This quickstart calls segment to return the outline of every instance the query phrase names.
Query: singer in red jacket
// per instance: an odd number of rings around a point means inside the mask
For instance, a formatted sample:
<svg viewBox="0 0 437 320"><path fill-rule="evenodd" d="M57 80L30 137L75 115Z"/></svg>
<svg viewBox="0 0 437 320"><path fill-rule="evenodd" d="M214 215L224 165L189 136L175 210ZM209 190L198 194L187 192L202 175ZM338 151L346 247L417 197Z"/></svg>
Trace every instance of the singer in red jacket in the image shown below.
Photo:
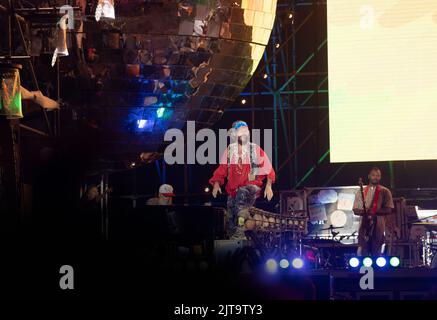
<svg viewBox="0 0 437 320"><path fill-rule="evenodd" d="M221 192L221 188L225 183L227 178L226 189L228 196L227 206L228 210L227 229L228 235L235 239L244 238L244 219L238 219L238 213L243 209L253 206L257 197L259 196L264 181L267 177L266 185L264 191L264 196L269 202L273 196L272 185L275 180L275 173L268 157L259 145L249 142L250 133L247 124L243 121L237 121L233 123L231 130L231 137L235 142L231 143L225 151L221 159L220 165L214 172L212 177L209 181L213 188L212 194L214 198Z"/></svg>

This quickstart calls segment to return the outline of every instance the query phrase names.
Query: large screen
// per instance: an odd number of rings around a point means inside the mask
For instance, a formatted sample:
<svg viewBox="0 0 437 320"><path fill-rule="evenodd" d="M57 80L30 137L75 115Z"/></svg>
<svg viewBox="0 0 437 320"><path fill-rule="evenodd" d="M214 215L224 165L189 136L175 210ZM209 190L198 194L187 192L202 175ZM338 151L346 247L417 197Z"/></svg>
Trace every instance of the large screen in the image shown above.
<svg viewBox="0 0 437 320"><path fill-rule="evenodd" d="M344 162L437 159L437 0L327 0L328 36L329 104L331 162Z"/></svg>

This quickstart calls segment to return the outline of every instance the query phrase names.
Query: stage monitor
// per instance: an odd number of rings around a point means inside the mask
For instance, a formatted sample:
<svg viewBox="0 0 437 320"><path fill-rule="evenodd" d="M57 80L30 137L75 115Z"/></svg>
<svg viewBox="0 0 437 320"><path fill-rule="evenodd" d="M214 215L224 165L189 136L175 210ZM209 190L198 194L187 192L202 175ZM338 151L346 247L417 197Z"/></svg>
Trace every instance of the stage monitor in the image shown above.
<svg viewBox="0 0 437 320"><path fill-rule="evenodd" d="M418 0L414 1L400 0L327 0L329 93L330 143L331 162L351 162L437 159L437 0Z"/></svg>

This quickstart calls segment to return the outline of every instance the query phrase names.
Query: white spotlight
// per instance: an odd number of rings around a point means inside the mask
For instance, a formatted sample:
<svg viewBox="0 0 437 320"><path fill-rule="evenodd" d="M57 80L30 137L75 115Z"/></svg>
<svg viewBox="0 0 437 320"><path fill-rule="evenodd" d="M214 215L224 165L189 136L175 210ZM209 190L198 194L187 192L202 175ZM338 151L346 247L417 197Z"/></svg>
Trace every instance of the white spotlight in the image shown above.
<svg viewBox="0 0 437 320"><path fill-rule="evenodd" d="M304 264L304 262L302 258L297 257L292 260L292 264L293 268L298 269L299 269L303 268Z"/></svg>
<svg viewBox="0 0 437 320"><path fill-rule="evenodd" d="M286 259L284 258L280 260L279 264L281 268L285 269L289 267L289 261Z"/></svg>
<svg viewBox="0 0 437 320"><path fill-rule="evenodd" d="M363 265L366 267L371 267L373 263L373 260L369 257L367 257L363 259Z"/></svg>
<svg viewBox="0 0 437 320"><path fill-rule="evenodd" d="M352 257L349 261L349 265L353 268L354 268L358 267L360 262L358 258L354 257Z"/></svg>
<svg viewBox="0 0 437 320"><path fill-rule="evenodd" d="M376 259L376 263L378 267L384 267L386 265L387 261L384 257L379 257Z"/></svg>
<svg viewBox="0 0 437 320"><path fill-rule="evenodd" d="M266 270L269 273L275 273L277 271L278 265L276 261L277 260L270 258L272 259L268 259L265 264Z"/></svg>

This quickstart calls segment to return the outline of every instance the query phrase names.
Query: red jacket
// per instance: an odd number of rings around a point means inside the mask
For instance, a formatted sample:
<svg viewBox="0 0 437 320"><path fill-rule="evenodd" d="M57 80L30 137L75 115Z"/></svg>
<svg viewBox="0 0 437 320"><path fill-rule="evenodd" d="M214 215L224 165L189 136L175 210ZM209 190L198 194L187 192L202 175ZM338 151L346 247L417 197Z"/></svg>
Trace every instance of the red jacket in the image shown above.
<svg viewBox="0 0 437 320"><path fill-rule="evenodd" d="M217 181L221 187L224 183L226 177L227 178L226 191L231 197L235 197L238 188L244 186L252 184L262 187L264 178L268 177L273 183L275 180L275 173L268 157L259 145L253 145L256 146L257 168L257 174L253 177L254 179L250 181L249 176L251 172L251 163L249 154L243 156L240 165L238 162L236 153L228 157L228 152L229 148L226 149L222 157L219 167L214 172L212 178L208 181L212 186Z"/></svg>

